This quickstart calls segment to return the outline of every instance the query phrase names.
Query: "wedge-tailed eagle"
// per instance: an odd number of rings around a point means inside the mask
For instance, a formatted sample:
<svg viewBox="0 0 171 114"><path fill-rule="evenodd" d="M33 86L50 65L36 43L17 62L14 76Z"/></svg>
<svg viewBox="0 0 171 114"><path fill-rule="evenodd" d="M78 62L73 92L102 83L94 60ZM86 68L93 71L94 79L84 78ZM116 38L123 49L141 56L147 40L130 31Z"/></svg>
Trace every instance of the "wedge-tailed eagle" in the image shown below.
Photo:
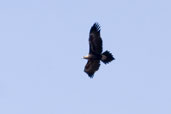
<svg viewBox="0 0 171 114"><path fill-rule="evenodd" d="M88 59L88 61L84 69L84 72L86 72L90 78L93 78L94 73L99 69L100 65L100 61L101 61L105 64L109 63L110 62L115 59L112 54L108 51L106 51L102 53L103 49L102 48L102 40L100 34L100 27L98 23L93 23L95 24L91 27L89 35L89 52L88 56L85 56L82 58L87 59Z"/></svg>

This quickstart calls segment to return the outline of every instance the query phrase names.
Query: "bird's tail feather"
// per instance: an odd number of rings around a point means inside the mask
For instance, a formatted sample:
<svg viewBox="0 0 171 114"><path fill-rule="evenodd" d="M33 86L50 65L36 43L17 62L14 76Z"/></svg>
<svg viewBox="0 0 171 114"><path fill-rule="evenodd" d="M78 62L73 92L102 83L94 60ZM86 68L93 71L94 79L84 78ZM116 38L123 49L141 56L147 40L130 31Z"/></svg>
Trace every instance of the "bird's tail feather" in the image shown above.
<svg viewBox="0 0 171 114"><path fill-rule="evenodd" d="M108 51L104 51L106 52L102 53L102 56L101 61L105 64L106 64L112 61L112 60L116 60L115 59L112 54Z"/></svg>

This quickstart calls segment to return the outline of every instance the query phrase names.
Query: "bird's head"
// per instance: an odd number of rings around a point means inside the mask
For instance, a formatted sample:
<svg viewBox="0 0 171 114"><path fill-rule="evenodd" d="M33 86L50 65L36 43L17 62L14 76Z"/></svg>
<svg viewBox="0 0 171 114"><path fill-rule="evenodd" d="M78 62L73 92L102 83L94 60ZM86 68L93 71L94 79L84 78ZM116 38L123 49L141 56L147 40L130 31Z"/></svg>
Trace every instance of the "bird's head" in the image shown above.
<svg viewBox="0 0 171 114"><path fill-rule="evenodd" d="M83 56L83 59L89 59L89 55L87 56Z"/></svg>
<svg viewBox="0 0 171 114"><path fill-rule="evenodd" d="M83 59L93 59L94 57L94 55L90 54L86 55L88 56L83 56Z"/></svg>

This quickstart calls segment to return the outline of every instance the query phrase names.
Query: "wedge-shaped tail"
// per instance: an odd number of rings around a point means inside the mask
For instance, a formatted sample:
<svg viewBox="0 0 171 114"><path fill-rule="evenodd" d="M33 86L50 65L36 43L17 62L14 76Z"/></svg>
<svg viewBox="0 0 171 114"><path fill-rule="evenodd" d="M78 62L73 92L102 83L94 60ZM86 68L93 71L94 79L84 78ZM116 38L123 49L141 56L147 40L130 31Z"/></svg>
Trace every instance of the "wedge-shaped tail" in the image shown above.
<svg viewBox="0 0 171 114"><path fill-rule="evenodd" d="M106 52L102 53L102 56L101 61L105 64L106 64L112 61L112 60L116 60L115 59L112 54L108 51L104 51Z"/></svg>

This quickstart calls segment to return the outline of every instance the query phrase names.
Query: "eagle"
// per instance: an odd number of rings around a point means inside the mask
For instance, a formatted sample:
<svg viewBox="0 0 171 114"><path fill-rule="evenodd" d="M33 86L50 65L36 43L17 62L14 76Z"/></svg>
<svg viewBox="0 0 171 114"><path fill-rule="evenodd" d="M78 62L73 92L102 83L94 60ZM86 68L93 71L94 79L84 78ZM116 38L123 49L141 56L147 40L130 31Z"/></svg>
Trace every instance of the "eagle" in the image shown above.
<svg viewBox="0 0 171 114"><path fill-rule="evenodd" d="M113 53L110 53L107 49L106 51L102 53L103 49L102 44L102 39L100 35L100 26L97 22L95 23L94 23L90 30L89 35L89 52L88 56L84 56L83 58L88 60L87 64L85 65L84 72L86 72L90 78L93 78L95 72L99 69L100 65L100 61L101 61L105 64L109 63L110 62L115 59L112 54Z"/></svg>

